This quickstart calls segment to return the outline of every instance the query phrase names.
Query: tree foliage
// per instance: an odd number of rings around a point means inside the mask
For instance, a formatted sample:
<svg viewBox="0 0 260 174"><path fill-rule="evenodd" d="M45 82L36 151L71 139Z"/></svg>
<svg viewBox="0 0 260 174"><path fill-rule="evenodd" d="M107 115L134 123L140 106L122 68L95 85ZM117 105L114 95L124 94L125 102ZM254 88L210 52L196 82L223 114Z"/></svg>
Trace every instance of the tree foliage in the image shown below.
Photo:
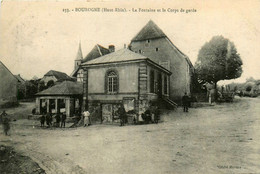
<svg viewBox="0 0 260 174"><path fill-rule="evenodd" d="M54 81L53 80L49 80L47 83L47 88L51 88L50 87L54 86Z"/></svg>
<svg viewBox="0 0 260 174"><path fill-rule="evenodd" d="M42 91L46 89L46 87L44 83L44 81L39 81L38 86L38 92Z"/></svg>
<svg viewBox="0 0 260 174"><path fill-rule="evenodd" d="M240 77L242 73L242 64L243 64L239 54L237 52L235 45L227 39L222 36L215 36L208 42L203 45L199 52L197 61L196 61L195 65L195 69L199 79L205 82L212 83L216 84L218 81L223 80L234 79Z"/></svg>

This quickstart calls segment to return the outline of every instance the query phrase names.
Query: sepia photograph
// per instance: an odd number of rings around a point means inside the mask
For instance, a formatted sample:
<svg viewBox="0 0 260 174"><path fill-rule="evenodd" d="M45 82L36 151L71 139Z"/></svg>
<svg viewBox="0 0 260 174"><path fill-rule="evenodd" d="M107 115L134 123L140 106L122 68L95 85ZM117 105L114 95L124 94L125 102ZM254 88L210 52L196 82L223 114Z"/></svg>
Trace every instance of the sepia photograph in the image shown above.
<svg viewBox="0 0 260 174"><path fill-rule="evenodd" d="M117 0L60 0L56 1L46 0L0 0L0 174L7 174L141 174L260 174L260 30L260 0L214 0L210 1L198 0L183 1L179 0L168 1L146 0L137 1Z"/></svg>

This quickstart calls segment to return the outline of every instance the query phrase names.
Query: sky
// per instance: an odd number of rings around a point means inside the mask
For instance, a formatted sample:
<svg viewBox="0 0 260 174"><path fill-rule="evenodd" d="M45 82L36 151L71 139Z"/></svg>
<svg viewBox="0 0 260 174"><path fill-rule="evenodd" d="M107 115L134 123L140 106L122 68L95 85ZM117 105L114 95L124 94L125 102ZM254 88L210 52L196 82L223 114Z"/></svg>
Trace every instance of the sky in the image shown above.
<svg viewBox="0 0 260 174"><path fill-rule="evenodd" d="M15 1L2 1L0 9L0 59L9 69L14 74L19 74L26 79L30 79L34 76L41 77L50 70L55 70L64 72L70 75L74 68L74 64L80 41L84 58L92 48L97 44L107 47L111 44L115 45L116 50L123 48L125 44L129 44L131 40L149 20L153 20L164 32L168 37L182 52L188 56L193 64L196 62L200 48L214 36L221 35L228 39L234 43L243 61L243 75L234 82L242 82L251 77L256 79L260 79L260 56L260 35L259 31L260 27L260 0L238 0L234 1L230 0L207 1L201 0L186 1L140 1L76 2L70 2L58 1L54 2L42 1L35 2L25 1L21 2ZM104 8L113 9L113 12L93 12L89 11L81 12L75 12L75 8ZM155 9L156 12L139 12L139 8L144 9ZM115 12L115 8L125 8L127 12ZM71 11L66 14L63 9L68 9ZM157 12L163 8L167 11ZM138 11L133 13L133 8ZM185 10L190 9L190 12Z"/></svg>

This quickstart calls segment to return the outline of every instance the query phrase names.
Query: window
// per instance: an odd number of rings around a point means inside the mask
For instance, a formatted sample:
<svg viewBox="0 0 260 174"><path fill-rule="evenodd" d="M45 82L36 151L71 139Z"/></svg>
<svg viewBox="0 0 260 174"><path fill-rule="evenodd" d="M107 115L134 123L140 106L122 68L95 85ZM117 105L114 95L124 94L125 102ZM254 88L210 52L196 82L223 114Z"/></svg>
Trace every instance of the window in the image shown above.
<svg viewBox="0 0 260 174"><path fill-rule="evenodd" d="M159 48L156 48L156 52L160 51L159 50Z"/></svg>
<svg viewBox="0 0 260 174"><path fill-rule="evenodd" d="M164 76L164 94L168 94L168 83L167 76Z"/></svg>
<svg viewBox="0 0 260 174"><path fill-rule="evenodd" d="M118 90L118 76L116 72L114 71L110 71L109 73L108 71L107 78L107 92L110 93L116 93Z"/></svg>
<svg viewBox="0 0 260 174"><path fill-rule="evenodd" d="M150 72L150 92L153 93L155 92L154 87L154 83L155 85L154 80L154 72L152 69Z"/></svg>
<svg viewBox="0 0 260 174"><path fill-rule="evenodd" d="M142 52L142 50L139 50L140 55Z"/></svg>
<svg viewBox="0 0 260 174"><path fill-rule="evenodd" d="M148 38L147 43L150 43L150 40Z"/></svg>

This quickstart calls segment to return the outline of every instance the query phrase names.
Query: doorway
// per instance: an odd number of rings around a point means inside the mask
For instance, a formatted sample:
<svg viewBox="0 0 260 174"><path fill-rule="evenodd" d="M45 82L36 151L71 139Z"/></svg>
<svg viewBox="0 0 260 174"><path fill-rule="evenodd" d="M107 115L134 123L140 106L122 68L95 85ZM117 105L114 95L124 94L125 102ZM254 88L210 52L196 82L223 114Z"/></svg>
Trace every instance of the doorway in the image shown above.
<svg viewBox="0 0 260 174"><path fill-rule="evenodd" d="M158 97L161 98L162 96L162 75L160 72L158 75Z"/></svg>

